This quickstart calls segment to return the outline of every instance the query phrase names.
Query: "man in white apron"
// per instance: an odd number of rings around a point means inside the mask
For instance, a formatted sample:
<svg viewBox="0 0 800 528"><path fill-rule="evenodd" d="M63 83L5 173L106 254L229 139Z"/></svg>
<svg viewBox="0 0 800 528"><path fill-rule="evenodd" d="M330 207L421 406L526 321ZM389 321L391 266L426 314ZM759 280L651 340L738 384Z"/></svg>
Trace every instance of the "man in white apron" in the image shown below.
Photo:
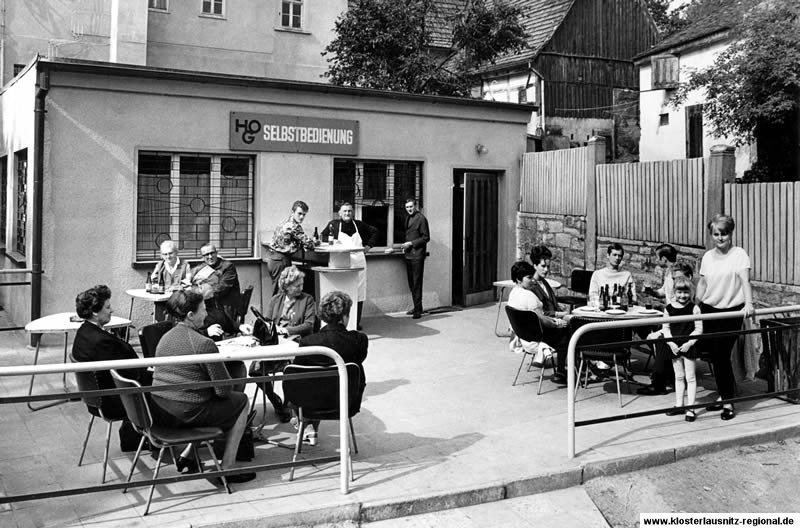
<svg viewBox="0 0 800 528"><path fill-rule="evenodd" d="M378 233L377 229L359 220L354 219L354 206L348 202L343 202L340 207L338 212L340 219L329 222L321 234L323 242L331 235L344 245L359 247L364 246L364 252L351 252L351 266L363 268L358 274L357 319L357 328L361 330L361 318L363 303L366 298L366 260L365 255L367 251L376 244Z"/></svg>

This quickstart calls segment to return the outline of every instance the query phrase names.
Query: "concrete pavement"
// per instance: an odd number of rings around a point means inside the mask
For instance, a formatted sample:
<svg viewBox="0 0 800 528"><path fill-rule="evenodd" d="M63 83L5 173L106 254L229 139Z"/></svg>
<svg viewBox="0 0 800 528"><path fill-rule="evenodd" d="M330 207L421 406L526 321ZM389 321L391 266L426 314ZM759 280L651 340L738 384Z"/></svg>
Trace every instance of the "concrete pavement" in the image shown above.
<svg viewBox="0 0 800 528"><path fill-rule="evenodd" d="M700 412L695 423L661 415L578 428L575 459L566 458L566 389L545 381L542 395L536 396L536 373L525 373L516 387L511 386L520 358L508 350L507 340L494 336L495 304L430 315L416 321L401 313L366 319L363 326L370 337L370 353L366 362L367 386L361 413L353 419L360 452L354 458L355 479L350 495L339 494L337 464L298 468L294 482L288 482L288 470L263 471L254 482L236 485L229 496L203 480L157 487L149 516L142 517L147 492L141 487L124 494L117 491L8 505L0 509L0 526L31 526L215 526L226 527L308 525L329 522L371 522L559 490L579 485L591 477L656 465L742 443L760 442L799 434L797 406L773 399L738 406L739 413L733 421L720 421L718 412ZM22 404L0 406L0 483L5 494L99 484L104 434L93 430L84 467L76 466L89 417L81 403L69 403L32 413ZM577 419L672 406L674 395L643 396L622 393L624 408L620 410L613 381L578 390ZM33 355L23 333L0 333L0 362L5 366L31 363ZM126 477L133 454L119 453L116 432L113 432L109 478L118 482ZM303 451L323 455L334 454L339 440L336 423L322 423L319 445ZM291 451L267 444L258 444L254 463L290 461ZM4 396L25 394L28 378L0 378L0 391ZM700 368L698 399L714 399L713 380L704 363ZM271 439L292 442L292 429L287 423L268 426ZM51 336L43 352L43 361L61 361L61 343ZM36 392L58 389L60 377L37 378ZM764 382L739 383L743 392L765 390ZM633 371L641 369L645 358L637 355Z"/></svg>

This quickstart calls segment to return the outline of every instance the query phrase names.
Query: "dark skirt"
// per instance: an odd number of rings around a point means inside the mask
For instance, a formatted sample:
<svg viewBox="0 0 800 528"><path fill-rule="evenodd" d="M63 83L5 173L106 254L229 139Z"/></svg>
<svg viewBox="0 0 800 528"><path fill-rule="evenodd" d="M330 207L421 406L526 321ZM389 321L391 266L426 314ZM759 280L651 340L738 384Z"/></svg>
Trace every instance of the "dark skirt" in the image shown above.
<svg viewBox="0 0 800 528"><path fill-rule="evenodd" d="M156 393L152 393L151 400L155 423L163 426L180 428L185 427L219 427L224 430L232 428L241 413L249 404L248 398L244 393L232 391L227 398L216 398L202 403L186 402L170 400L161 397Z"/></svg>

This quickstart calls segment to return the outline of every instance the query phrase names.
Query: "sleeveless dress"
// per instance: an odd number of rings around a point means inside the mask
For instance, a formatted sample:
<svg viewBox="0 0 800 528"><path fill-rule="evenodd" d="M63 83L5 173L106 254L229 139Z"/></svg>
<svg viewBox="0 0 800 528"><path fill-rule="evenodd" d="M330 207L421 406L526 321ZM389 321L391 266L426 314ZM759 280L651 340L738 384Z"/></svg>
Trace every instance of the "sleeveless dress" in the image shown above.
<svg viewBox="0 0 800 528"><path fill-rule="evenodd" d="M672 341L680 346L687 341L690 340L689 336L696 326L693 320L681 323L670 323L670 330L674 338ZM695 306L692 302L681 308L677 308L670 304L666 305L666 310L670 316L678 316L693 315ZM682 353L678 355L691 359L697 359L698 353L696 345L691 347L688 353Z"/></svg>

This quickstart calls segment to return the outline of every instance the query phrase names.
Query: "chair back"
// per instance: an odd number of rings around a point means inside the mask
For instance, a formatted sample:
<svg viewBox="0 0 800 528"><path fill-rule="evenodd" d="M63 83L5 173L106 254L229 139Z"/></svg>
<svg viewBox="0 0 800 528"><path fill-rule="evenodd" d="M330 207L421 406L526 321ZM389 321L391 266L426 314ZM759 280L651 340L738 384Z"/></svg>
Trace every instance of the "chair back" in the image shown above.
<svg viewBox="0 0 800 528"><path fill-rule="evenodd" d="M593 271L581 269L573 269L571 273L570 284L570 289L575 292L582 293L588 295L591 278Z"/></svg>
<svg viewBox="0 0 800 528"><path fill-rule="evenodd" d="M119 394L129 420L133 425L137 431L142 432L148 431L152 427L153 421L147 401L144 393L136 393L132 394ZM141 384L134 380L121 376L115 369L111 369L111 374L117 388L128 388L141 387Z"/></svg>
<svg viewBox="0 0 800 528"><path fill-rule="evenodd" d="M509 306L504 307L513 332L519 338L525 341L543 341L543 333L538 315L534 312L527 310L519 310Z"/></svg>
<svg viewBox="0 0 800 528"><path fill-rule="evenodd" d="M146 358L151 358L155 357L156 349L158 344L161 339L168 331L174 327L174 323L171 321L163 321L147 325L140 329L139 334L139 338L143 356Z"/></svg>
<svg viewBox="0 0 800 528"><path fill-rule="evenodd" d="M338 408L339 380L338 376L330 376L326 377L314 377L283 380L283 390L286 400L298 406L303 408L303 415L310 418L327 419L338 419ZM345 363L348 379L348 394L349 416L354 416L360 410L361 398L361 374L359 366L354 363ZM284 370L284 374L296 374L318 372L336 371L336 366L311 366L290 364Z"/></svg>
<svg viewBox="0 0 800 528"><path fill-rule="evenodd" d="M101 390L94 371L74 372L79 392ZM82 400L88 407L100 410L102 402L102 397L98 396L82 396ZM70 353L69 358L71 363L76 363L74 356Z"/></svg>
<svg viewBox="0 0 800 528"><path fill-rule="evenodd" d="M239 325L243 324L251 301L254 286L252 284L240 292L240 301L235 313L234 322L237 328Z"/></svg>

